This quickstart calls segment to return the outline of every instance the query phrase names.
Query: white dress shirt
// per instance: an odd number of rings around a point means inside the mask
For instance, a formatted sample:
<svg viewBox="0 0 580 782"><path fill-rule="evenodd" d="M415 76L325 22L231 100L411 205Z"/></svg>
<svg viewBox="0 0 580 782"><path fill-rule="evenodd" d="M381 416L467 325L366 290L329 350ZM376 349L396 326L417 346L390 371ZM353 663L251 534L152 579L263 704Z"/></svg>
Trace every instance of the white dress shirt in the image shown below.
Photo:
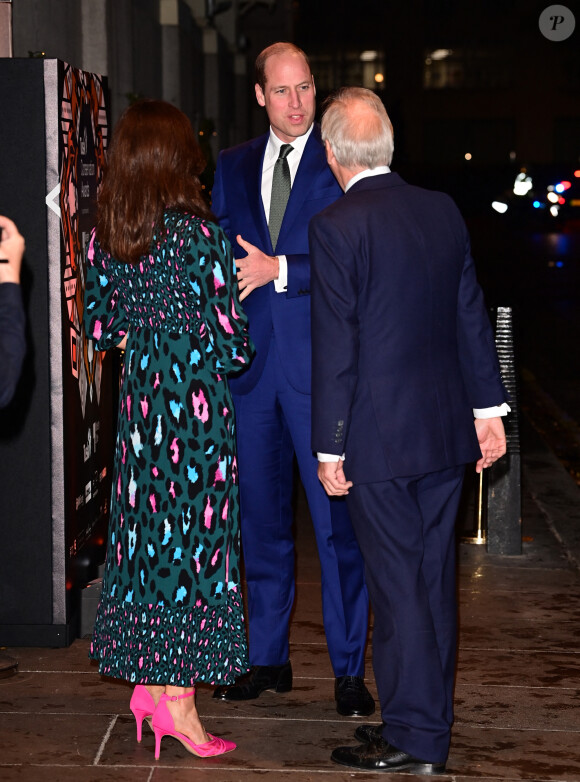
<svg viewBox="0 0 580 782"><path fill-rule="evenodd" d="M271 127L263 162L261 186L261 193L265 214L269 221L269 216L273 173L275 164L279 156L280 147L285 143L277 137ZM312 130L313 125L305 134L294 139L290 145L294 148L288 155L286 159L289 165L291 181L292 186L304 149ZM285 255L278 255L279 265L279 277L274 281L275 289L279 294L287 291L287 260Z"/></svg>

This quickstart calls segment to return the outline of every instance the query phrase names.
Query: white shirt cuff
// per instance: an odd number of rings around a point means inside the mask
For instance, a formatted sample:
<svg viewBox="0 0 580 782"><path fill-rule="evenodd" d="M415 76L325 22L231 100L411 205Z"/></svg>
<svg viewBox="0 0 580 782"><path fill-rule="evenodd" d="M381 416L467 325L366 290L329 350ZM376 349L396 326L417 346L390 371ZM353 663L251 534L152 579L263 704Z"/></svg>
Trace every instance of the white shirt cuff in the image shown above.
<svg viewBox="0 0 580 782"><path fill-rule="evenodd" d="M332 454L321 453L317 453L317 458L319 462L331 462L344 461L345 459L345 454L340 455Z"/></svg>
<svg viewBox="0 0 580 782"><path fill-rule="evenodd" d="M506 414L512 411L507 403L503 403L502 405L487 408L477 409L473 409L474 418L482 419L508 415Z"/></svg>
<svg viewBox="0 0 580 782"><path fill-rule="evenodd" d="M288 271L288 267L287 260L285 255L278 255L279 267L279 276L274 282L276 292L281 293L285 293L287 289Z"/></svg>

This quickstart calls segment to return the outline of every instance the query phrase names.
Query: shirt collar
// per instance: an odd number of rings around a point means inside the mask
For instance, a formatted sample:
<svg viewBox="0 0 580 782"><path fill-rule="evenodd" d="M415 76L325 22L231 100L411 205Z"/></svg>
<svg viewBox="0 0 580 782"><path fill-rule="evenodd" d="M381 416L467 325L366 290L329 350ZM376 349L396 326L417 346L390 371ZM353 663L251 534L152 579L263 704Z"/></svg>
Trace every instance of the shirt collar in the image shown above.
<svg viewBox="0 0 580 782"><path fill-rule="evenodd" d="M345 188L345 193L357 182L365 178L390 173L391 170L389 166L385 165L381 165L383 166L378 166L372 169L366 169L360 172L351 178L347 184Z"/></svg>
<svg viewBox="0 0 580 782"><path fill-rule="evenodd" d="M281 146L286 143L279 139L270 126L269 138L266 151L266 158L278 158L280 149ZM312 124L307 132L301 136L296 137L291 143L293 149L297 151L300 158L314 126Z"/></svg>

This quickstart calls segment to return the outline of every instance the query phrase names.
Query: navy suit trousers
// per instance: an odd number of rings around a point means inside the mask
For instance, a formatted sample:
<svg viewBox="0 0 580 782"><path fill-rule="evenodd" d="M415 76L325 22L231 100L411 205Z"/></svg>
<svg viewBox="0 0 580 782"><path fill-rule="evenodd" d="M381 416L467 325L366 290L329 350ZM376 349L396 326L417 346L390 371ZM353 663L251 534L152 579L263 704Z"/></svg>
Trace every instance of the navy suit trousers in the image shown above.
<svg viewBox="0 0 580 782"><path fill-rule="evenodd" d="M317 477L317 461L311 450L311 397L292 388L285 375L273 335L264 369L256 386L246 395L234 395L238 446L242 547L248 594L248 614L251 665L279 665L289 660L289 626L295 591L292 493L293 489L293 459L296 454L301 479L307 497L315 533L321 565L322 602L324 624L330 657L335 676L363 676L368 617L368 598L364 578L364 566L344 500L328 498Z"/></svg>
<svg viewBox="0 0 580 782"><path fill-rule="evenodd" d="M373 665L384 724L383 737L395 747L425 761L442 763L447 758L453 714L453 696L457 639L456 556L455 525L465 467L459 466L420 476L393 479L385 482L355 485L350 491L347 502L365 563L365 574L374 616L373 633Z"/></svg>

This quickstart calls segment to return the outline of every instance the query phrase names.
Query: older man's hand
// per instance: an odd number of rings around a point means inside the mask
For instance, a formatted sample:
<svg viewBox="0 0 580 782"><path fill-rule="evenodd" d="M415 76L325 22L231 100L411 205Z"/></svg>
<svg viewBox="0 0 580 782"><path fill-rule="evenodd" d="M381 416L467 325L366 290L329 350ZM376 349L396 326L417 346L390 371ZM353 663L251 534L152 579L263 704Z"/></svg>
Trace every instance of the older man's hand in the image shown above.
<svg viewBox="0 0 580 782"><path fill-rule="evenodd" d="M501 417L475 419L475 425L482 456L476 464L476 472L479 473L485 468L489 467L502 456L506 453L506 437L503 422Z"/></svg>
<svg viewBox="0 0 580 782"><path fill-rule="evenodd" d="M318 469L318 476L325 490L329 496L343 496L348 494L348 490L353 486L353 481L346 481L342 459L335 462L319 462Z"/></svg>

